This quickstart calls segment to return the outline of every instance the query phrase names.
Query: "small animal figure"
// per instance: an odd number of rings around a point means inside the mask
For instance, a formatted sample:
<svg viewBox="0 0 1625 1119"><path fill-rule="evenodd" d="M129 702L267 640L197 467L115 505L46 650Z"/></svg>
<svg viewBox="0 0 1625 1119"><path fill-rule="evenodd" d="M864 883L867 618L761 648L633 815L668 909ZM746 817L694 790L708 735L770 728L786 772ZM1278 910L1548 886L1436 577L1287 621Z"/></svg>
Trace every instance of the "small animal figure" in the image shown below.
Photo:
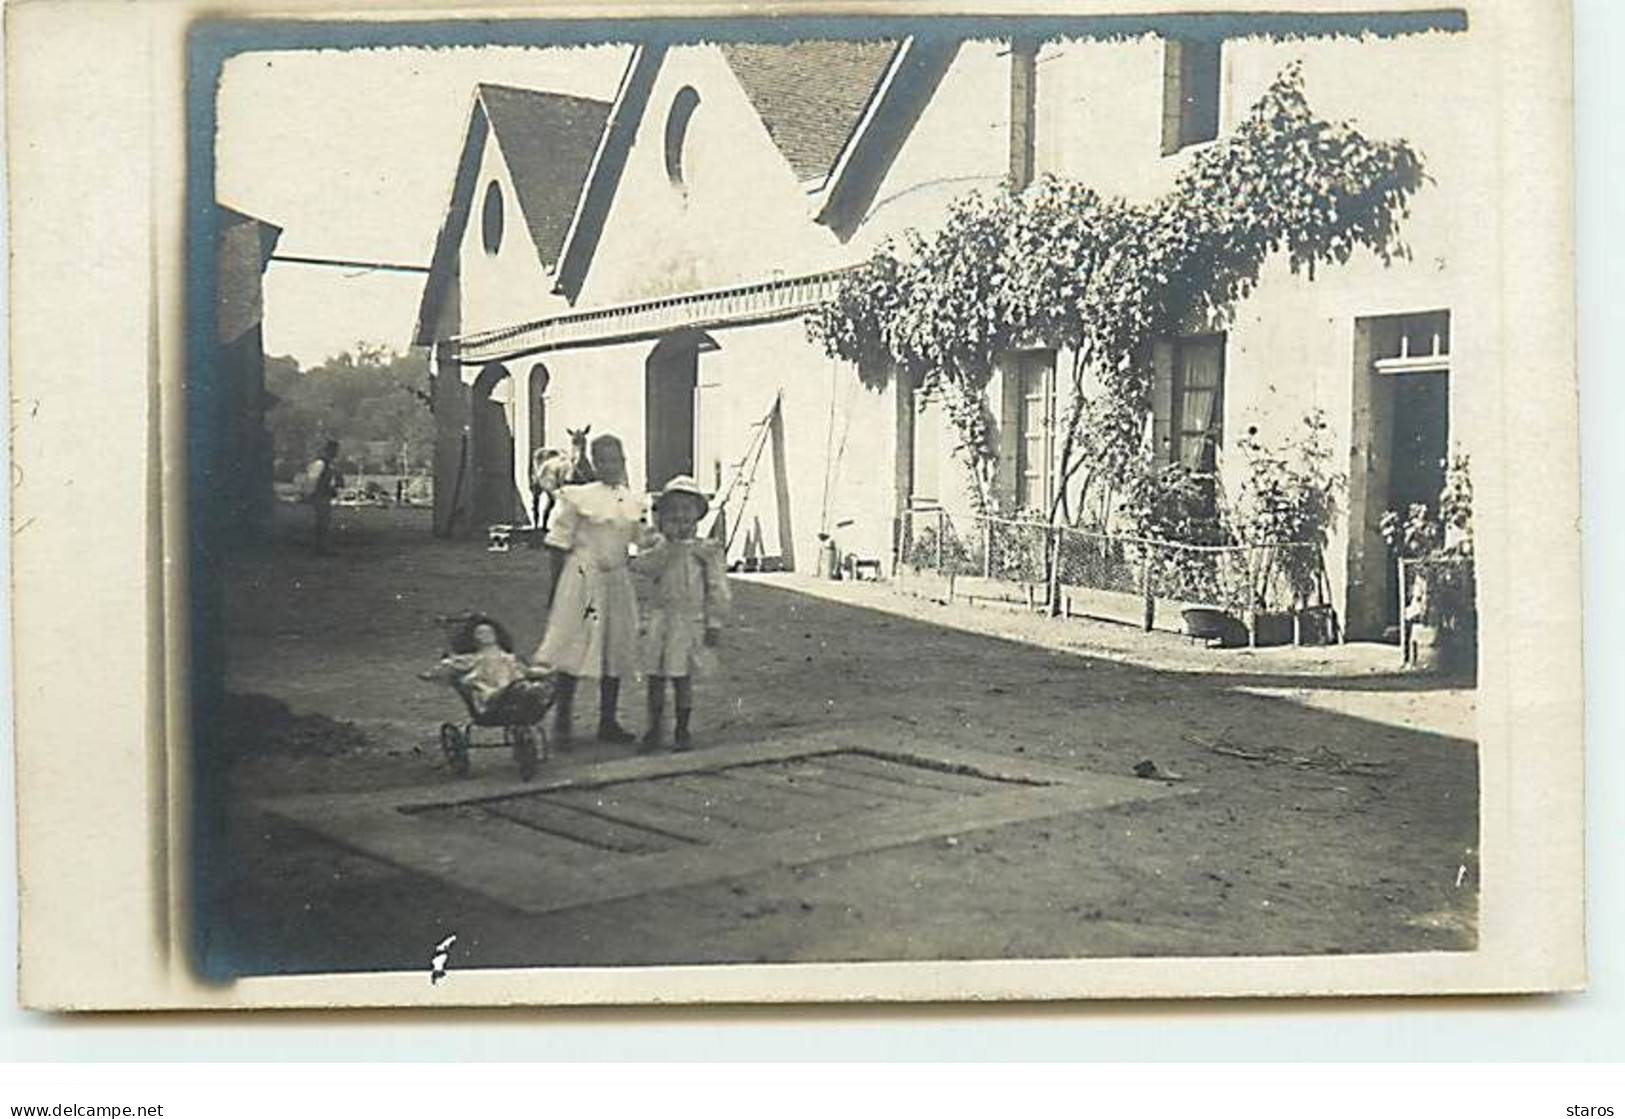
<svg viewBox="0 0 1625 1119"><path fill-rule="evenodd" d="M436 947L431 958L430 976L432 985L436 984L447 975L450 951L457 940L457 935L453 934L443 939Z"/></svg>
<svg viewBox="0 0 1625 1119"><path fill-rule="evenodd" d="M567 429L571 443L568 451L555 448L545 448L535 451L532 462L533 520L537 528L545 532L547 522L556 503L556 494L562 486L582 484L593 481L595 477L587 450L587 438L592 426L588 425L578 429ZM545 511L542 502L544 494L547 499Z"/></svg>
<svg viewBox="0 0 1625 1119"><path fill-rule="evenodd" d="M596 476L588 451L588 438L591 428L590 424L578 429L567 429L571 444L570 451L570 473L567 479L567 484L584 484L595 480Z"/></svg>

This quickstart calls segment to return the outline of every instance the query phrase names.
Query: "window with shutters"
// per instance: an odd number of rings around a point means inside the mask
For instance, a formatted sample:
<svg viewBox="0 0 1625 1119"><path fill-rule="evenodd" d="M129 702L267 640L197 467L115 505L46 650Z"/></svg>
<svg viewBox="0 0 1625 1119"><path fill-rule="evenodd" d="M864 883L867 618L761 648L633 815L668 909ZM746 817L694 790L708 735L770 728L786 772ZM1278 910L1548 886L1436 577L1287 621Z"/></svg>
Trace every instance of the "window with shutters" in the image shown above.
<svg viewBox="0 0 1625 1119"><path fill-rule="evenodd" d="M1168 40L1165 45L1162 153L1171 154L1191 145L1213 140L1218 136L1221 77L1221 41Z"/></svg>
<svg viewBox="0 0 1625 1119"><path fill-rule="evenodd" d="M1051 488L1055 399L1055 353L1045 350L1017 353L1009 372L1017 380L1016 451L1015 498L1018 508L1047 511L1052 495Z"/></svg>
<svg viewBox="0 0 1625 1119"><path fill-rule="evenodd" d="M913 392L913 404L915 411L913 450L911 464L910 505L916 508L937 506L940 502L941 433L944 417L940 401L927 390L916 388Z"/></svg>

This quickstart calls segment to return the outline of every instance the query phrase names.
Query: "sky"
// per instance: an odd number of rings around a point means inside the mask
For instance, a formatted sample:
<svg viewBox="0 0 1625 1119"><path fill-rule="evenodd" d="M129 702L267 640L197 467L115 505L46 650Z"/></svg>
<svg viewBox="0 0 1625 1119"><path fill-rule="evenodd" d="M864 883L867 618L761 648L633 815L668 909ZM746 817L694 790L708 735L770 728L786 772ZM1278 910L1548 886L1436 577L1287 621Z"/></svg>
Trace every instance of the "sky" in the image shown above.
<svg viewBox="0 0 1625 1119"><path fill-rule="evenodd" d="M624 69L628 48L603 46L578 48L390 49L259 52L234 56L225 66L218 93L217 196L221 202L283 227L278 253L427 266L446 207L476 82L487 81L612 100ZM361 341L406 350L424 280L422 275L270 263L265 280L264 348L269 355L291 354L307 369Z"/></svg>

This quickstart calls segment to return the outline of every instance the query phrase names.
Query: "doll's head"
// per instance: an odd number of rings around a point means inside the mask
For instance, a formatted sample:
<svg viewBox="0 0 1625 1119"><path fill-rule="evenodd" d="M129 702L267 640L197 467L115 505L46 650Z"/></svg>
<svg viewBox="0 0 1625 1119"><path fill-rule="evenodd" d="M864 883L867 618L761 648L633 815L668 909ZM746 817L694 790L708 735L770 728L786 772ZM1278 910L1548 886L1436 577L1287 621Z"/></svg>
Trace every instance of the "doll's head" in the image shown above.
<svg viewBox="0 0 1625 1119"><path fill-rule="evenodd" d="M511 637L501 623L484 614L470 614L452 638L452 652L459 654L477 653L494 647L512 653L513 645Z"/></svg>

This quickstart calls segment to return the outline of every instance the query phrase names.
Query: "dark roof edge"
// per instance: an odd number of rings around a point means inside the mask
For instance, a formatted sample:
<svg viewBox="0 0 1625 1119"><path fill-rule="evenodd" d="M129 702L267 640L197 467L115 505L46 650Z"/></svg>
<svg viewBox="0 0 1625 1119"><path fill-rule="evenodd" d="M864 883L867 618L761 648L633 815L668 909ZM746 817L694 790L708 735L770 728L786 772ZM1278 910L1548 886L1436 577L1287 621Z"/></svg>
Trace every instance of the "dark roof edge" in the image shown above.
<svg viewBox="0 0 1625 1119"><path fill-rule="evenodd" d="M494 143L513 187L514 200L524 219L523 225L539 262L546 273L552 271L541 245L537 244L533 231L534 225L525 203L530 192L520 189L515 179L514 165L503 148L501 129L497 125L497 114L493 114L490 106L485 99L486 91L495 89L526 94L541 92L503 84L482 82L476 84L475 93L483 109L487 122L489 142ZM575 97L570 100L583 100Z"/></svg>
<svg viewBox="0 0 1625 1119"><path fill-rule="evenodd" d="M215 200L217 213L225 215L233 224L251 223L258 227L259 233L261 265L262 269L267 265L284 230L282 226Z"/></svg>
<svg viewBox="0 0 1625 1119"><path fill-rule="evenodd" d="M475 91L477 96L488 90L497 90L534 97L545 97L553 101L563 101L572 102L585 106L601 106L606 103L601 99L499 82L482 82L476 82Z"/></svg>
<svg viewBox="0 0 1625 1119"><path fill-rule="evenodd" d="M611 106L609 115L557 259L554 290L573 304L585 279L587 268L595 251L656 77L666 53L663 44L644 44L634 48Z"/></svg>
<svg viewBox="0 0 1625 1119"><path fill-rule="evenodd" d="M436 240L412 338L412 345L427 346L433 343L433 322L438 313L449 271L453 265L462 223L457 220L459 212L465 208L472 193L472 178L468 171L471 154L476 147L483 151L484 136L479 126L486 115L477 86L471 97L465 137L460 150L450 195Z"/></svg>
<svg viewBox="0 0 1625 1119"><path fill-rule="evenodd" d="M816 188L809 187L809 193L822 193L830 188L840 177L842 171L860 137L867 129L869 122L877 112L881 101L914 41L911 36L898 42L883 72L870 91L856 123L843 142L833 161L819 180Z"/></svg>
<svg viewBox="0 0 1625 1119"><path fill-rule="evenodd" d="M870 110L857 128L823 188L815 220L833 229L842 240L849 238L887 171L959 51L959 40L925 40L916 38L906 41L877 90Z"/></svg>

